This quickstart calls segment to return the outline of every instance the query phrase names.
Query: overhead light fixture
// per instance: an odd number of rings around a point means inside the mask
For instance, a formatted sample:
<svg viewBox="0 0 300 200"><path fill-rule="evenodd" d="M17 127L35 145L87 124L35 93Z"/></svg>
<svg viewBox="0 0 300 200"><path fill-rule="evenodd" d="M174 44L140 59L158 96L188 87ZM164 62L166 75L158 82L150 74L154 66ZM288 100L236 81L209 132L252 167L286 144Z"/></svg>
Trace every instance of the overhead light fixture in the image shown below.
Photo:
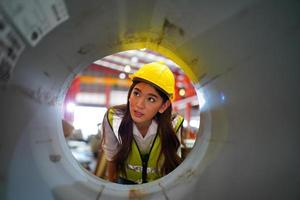
<svg viewBox="0 0 300 200"><path fill-rule="evenodd" d="M122 72L122 73L119 74L119 78L121 79L125 79L126 78L126 74Z"/></svg>
<svg viewBox="0 0 300 200"><path fill-rule="evenodd" d="M149 60L153 60L157 57L156 56L150 53L147 55L147 57Z"/></svg>
<svg viewBox="0 0 300 200"><path fill-rule="evenodd" d="M182 97L184 97L186 93L186 92L184 88L180 88L182 89L179 89L179 95Z"/></svg>
<svg viewBox="0 0 300 200"><path fill-rule="evenodd" d="M124 70L126 73L130 73L131 71L131 66L130 65L126 65L124 68Z"/></svg>
<svg viewBox="0 0 300 200"><path fill-rule="evenodd" d="M131 60L131 62L136 63L138 62L138 58L136 57L132 57Z"/></svg>
<svg viewBox="0 0 300 200"><path fill-rule="evenodd" d="M75 103L71 102L70 101L67 105L67 111L71 113L74 112L76 106Z"/></svg>

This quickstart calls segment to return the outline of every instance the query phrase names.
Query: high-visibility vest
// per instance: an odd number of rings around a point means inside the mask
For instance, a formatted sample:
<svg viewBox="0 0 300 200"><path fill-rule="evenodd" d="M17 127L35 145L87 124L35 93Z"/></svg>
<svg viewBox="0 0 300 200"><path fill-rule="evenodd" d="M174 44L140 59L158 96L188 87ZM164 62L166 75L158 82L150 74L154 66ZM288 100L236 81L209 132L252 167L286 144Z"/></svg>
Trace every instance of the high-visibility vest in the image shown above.
<svg viewBox="0 0 300 200"><path fill-rule="evenodd" d="M153 181L161 177L162 175L159 170L161 168L164 159L163 154L159 160L159 156L161 149L161 140L159 134L156 134L155 138L152 144L150 151L147 155L142 155L136 143L135 139L133 139L130 152L125 162L125 173L120 172L119 176L122 178L139 184L148 182ZM172 122L174 130L176 134L183 122L183 117L178 114ZM114 127L114 122L113 111L110 109L108 113L108 120L114 132L119 129L115 126ZM120 118L118 119L115 118L119 126L120 124ZM113 133L117 135L118 133Z"/></svg>

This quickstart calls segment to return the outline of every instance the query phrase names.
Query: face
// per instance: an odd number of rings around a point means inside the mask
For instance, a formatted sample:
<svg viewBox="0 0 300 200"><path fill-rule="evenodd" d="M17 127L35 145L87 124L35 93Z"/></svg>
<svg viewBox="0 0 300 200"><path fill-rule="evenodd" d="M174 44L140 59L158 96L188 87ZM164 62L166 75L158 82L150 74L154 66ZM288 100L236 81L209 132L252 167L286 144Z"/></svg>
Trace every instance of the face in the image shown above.
<svg viewBox="0 0 300 200"><path fill-rule="evenodd" d="M165 102L164 103L162 98L156 90L152 86L148 84L143 82L139 82L133 88L129 98L129 107L131 116L136 125L150 125L151 121L153 118L157 113L158 112L162 113L167 109L170 104L169 100Z"/></svg>

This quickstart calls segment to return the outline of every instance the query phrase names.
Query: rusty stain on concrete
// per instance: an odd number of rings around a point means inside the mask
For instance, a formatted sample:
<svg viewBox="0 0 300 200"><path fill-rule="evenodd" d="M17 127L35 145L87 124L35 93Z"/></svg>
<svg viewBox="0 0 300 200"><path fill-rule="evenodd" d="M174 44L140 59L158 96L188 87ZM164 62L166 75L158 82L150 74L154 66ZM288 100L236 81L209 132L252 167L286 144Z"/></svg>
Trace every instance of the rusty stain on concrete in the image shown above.
<svg viewBox="0 0 300 200"><path fill-rule="evenodd" d="M179 35L183 37L185 34L184 30L180 27L176 25L175 24L170 22L167 18L165 18L163 26L163 32L173 31L178 33Z"/></svg>
<svg viewBox="0 0 300 200"><path fill-rule="evenodd" d="M149 39L149 35L145 34L141 33L143 34L132 34L128 33L126 34L125 34L124 38L119 41L116 43L117 45L122 44L128 44L138 42L144 42L149 41L149 40L151 37Z"/></svg>
<svg viewBox="0 0 300 200"><path fill-rule="evenodd" d="M134 189L130 189L128 195L128 199L133 200L142 200L145 195L141 190Z"/></svg>
<svg viewBox="0 0 300 200"><path fill-rule="evenodd" d="M166 18L165 18L162 28L161 34L160 34L159 38L158 38L156 43L159 45L161 44L166 35L170 35L179 34L182 38L185 34L184 29L180 27L171 22Z"/></svg>
<svg viewBox="0 0 300 200"><path fill-rule="evenodd" d="M57 154L50 154L49 157L50 161L54 162L55 163L60 161L61 159L61 155Z"/></svg>
<svg viewBox="0 0 300 200"><path fill-rule="evenodd" d="M167 37L174 36L178 36L182 37L186 34L185 33L184 29L171 22L171 21L166 18L165 18L162 26L160 31L156 32L157 31L150 31L139 33L133 33L129 32L125 33L124 34L119 40L115 42L114 46L118 46L118 45L135 43L144 42L149 42L155 44L160 45L165 38L167 35Z"/></svg>
<svg viewBox="0 0 300 200"><path fill-rule="evenodd" d="M173 182L172 184L174 185L181 184L190 180L194 177L197 176L197 171L196 171L192 169L189 169L187 170L183 173L176 176L176 178Z"/></svg>
<svg viewBox="0 0 300 200"><path fill-rule="evenodd" d="M50 74L46 71L43 72L43 73L46 77L50 78Z"/></svg>
<svg viewBox="0 0 300 200"><path fill-rule="evenodd" d="M193 58L192 60L188 62L188 65L192 65L190 66L197 65L199 61L199 59L197 58Z"/></svg>
<svg viewBox="0 0 300 200"><path fill-rule="evenodd" d="M194 170L190 169L188 169L188 171L187 169L183 175L186 180L191 178L195 176L196 174Z"/></svg>
<svg viewBox="0 0 300 200"><path fill-rule="evenodd" d="M82 46L81 46L79 50L76 52L82 55L85 55L90 52L95 48L95 45L93 44L86 44Z"/></svg>
<svg viewBox="0 0 300 200"><path fill-rule="evenodd" d="M41 88L38 88L38 91L34 90L20 86L21 85L15 85L10 87L14 87L14 88L25 96L26 96L41 104L55 105L56 102L58 97L56 95L52 95L51 92L52 91L48 91Z"/></svg>

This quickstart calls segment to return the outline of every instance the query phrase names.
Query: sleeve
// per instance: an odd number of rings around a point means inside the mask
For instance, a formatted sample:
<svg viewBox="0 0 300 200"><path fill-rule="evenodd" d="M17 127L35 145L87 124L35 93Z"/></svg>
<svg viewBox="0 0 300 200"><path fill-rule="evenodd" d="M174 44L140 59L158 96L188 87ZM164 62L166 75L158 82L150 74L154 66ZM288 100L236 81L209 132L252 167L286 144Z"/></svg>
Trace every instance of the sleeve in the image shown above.
<svg viewBox="0 0 300 200"><path fill-rule="evenodd" d="M118 152L120 146L118 140L115 135L112 129L112 128L109 123L107 117L107 112L103 120L103 134L104 140L102 144L102 147L104 151L106 159L109 161L112 161L113 156Z"/></svg>
<svg viewBox="0 0 300 200"><path fill-rule="evenodd" d="M182 147L183 149L182 140L182 124L181 126L178 130L176 134L179 141L180 145L177 151L177 155L182 158Z"/></svg>
<svg viewBox="0 0 300 200"><path fill-rule="evenodd" d="M176 135L179 141L180 145L177 151L177 153L180 157L182 156L181 151L182 146L183 148L182 141L183 143L182 138L182 131L183 127L182 129L184 118L182 116L178 115L177 115L175 116L174 117L172 123L174 128L176 129L176 125L178 125L176 133Z"/></svg>
<svg viewBox="0 0 300 200"><path fill-rule="evenodd" d="M176 133L176 135L181 145L182 141L182 124L181 126Z"/></svg>

